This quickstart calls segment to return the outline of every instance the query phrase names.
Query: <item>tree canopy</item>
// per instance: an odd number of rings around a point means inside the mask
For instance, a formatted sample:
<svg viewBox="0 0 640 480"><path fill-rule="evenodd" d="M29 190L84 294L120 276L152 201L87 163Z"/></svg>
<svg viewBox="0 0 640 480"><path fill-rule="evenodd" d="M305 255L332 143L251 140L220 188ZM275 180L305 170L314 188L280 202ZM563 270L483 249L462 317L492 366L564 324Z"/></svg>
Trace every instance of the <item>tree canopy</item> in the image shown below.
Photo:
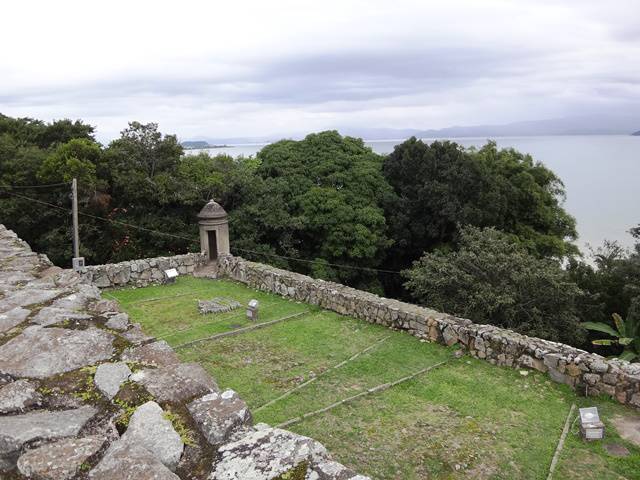
<svg viewBox="0 0 640 480"><path fill-rule="evenodd" d="M386 206L387 217L391 227L391 236L394 241L387 264L391 268L406 268L424 252L443 247L453 247L462 226L494 227L511 234L531 252L541 257L559 257L578 252L571 242L576 238L575 221L562 207L564 192L562 182L545 166L531 158L512 149L498 149L495 142L489 142L479 150L465 150L456 143L436 141L429 145L414 137L396 146L384 160L383 171L395 194Z"/></svg>
<svg viewBox="0 0 640 480"><path fill-rule="evenodd" d="M382 158L365 145L361 139L340 136L335 130L309 135L302 141L285 140L266 146L257 155L258 165L255 172L256 193L232 214L232 228L235 246L282 256L305 259L312 263L280 259L282 266L324 278L374 289L377 282L375 274L363 270L331 267L330 263L363 268L378 266L390 242L386 234L386 222L382 205L390 190L381 172Z"/></svg>
<svg viewBox="0 0 640 480"><path fill-rule="evenodd" d="M468 226L461 229L458 250L451 252L439 250L426 254L405 272L406 286L420 302L431 307L468 318L477 323L487 323L507 328L529 335L572 344L581 344L584 339L584 330L580 327L576 303L581 294L580 289L567 276L556 260L542 259L528 252L522 243L514 241L513 237L493 228L480 228Z"/></svg>

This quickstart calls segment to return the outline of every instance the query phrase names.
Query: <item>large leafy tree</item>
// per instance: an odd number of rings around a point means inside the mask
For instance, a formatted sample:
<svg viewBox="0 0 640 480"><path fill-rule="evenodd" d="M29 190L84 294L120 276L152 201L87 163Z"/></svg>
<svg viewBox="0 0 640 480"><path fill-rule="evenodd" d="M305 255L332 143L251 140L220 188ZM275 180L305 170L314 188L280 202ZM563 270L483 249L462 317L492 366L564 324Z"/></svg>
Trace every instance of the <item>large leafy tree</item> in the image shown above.
<svg viewBox="0 0 640 480"><path fill-rule="evenodd" d="M28 240L34 249L48 254L53 261L61 265L68 265L71 255L70 217L65 211L36 203L24 197L29 197L65 209L70 207L69 189L64 185L47 188L32 188L31 186L46 183L67 182L65 174L86 172L88 178L92 177L93 163L99 154L100 147L93 143L93 127L78 121L62 120L48 123L28 118L12 118L0 114L0 220ZM85 146L93 153L87 157L82 151ZM74 141L83 143L71 145ZM57 172L56 167L62 168Z"/></svg>
<svg viewBox="0 0 640 480"><path fill-rule="evenodd" d="M499 150L494 142L490 142L479 150L466 150L455 143L447 141L428 144L414 137L397 146L384 160L383 171L395 194L386 205L386 214L394 243L389 252L386 265L390 269L405 269L425 252L438 248L453 248L462 225L491 226L512 234L533 254L543 257L560 257L577 252L571 242L576 236L575 221L562 207L564 192L562 182L548 169L528 156L511 149ZM387 285L392 293L399 295L398 283Z"/></svg>
<svg viewBox="0 0 640 480"><path fill-rule="evenodd" d="M577 285L569 280L557 261L549 259L542 259L528 252L524 245L512 236L491 228L463 227L460 232L459 249L453 252L436 251L426 254L409 270L405 272L407 288L418 301L433 308L466 317L477 323L487 323L511 329L529 335L572 344L581 344L584 339L584 330L580 328L576 302L581 293Z"/></svg>
<svg viewBox="0 0 640 480"><path fill-rule="evenodd" d="M335 130L309 135L302 141L284 140L267 146L258 155L259 165L256 170L256 194L232 215L234 245L273 254L309 260L313 263L281 259L281 265L306 273L371 289L376 287L376 275L369 271L334 267L330 263L356 267L377 267L389 242L386 232L386 224L382 205L390 190L381 173L381 157L376 154L359 139L340 136Z"/></svg>

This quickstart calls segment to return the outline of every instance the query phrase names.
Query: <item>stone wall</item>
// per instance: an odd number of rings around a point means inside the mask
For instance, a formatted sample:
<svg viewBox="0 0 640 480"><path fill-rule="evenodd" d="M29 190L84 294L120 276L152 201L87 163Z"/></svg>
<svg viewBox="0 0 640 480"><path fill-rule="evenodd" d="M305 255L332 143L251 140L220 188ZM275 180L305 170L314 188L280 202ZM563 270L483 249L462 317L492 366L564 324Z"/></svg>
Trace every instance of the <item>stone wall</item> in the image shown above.
<svg viewBox="0 0 640 480"><path fill-rule="evenodd" d="M474 356L494 364L516 368L528 368L547 373L554 381L566 384L588 395L606 394L624 404L640 407L640 364L634 364L616 359L608 360L600 356L563 344L526 336L496 326L475 324L469 320L442 313L426 308L382 297L335 283L314 279L310 277L261 264L247 261L239 257L227 256L220 259L218 273L261 290L274 293L340 313L392 328L404 330L415 336L446 345L460 344Z"/></svg>
<svg viewBox="0 0 640 480"><path fill-rule="evenodd" d="M167 266L189 273L200 257L188 255L166 259L154 259L87 269L83 275L52 266L46 256L35 253L13 233L0 224L0 478L52 480L78 479L195 480L280 480L288 478L311 480L366 480L333 460L323 446L312 439L263 424L253 426L251 413L244 401L232 390L222 391L211 376L197 363L183 363L167 343L146 335L113 301L102 299L99 289L86 279L106 277L102 285L143 284L160 278L153 273Z"/></svg>
<svg viewBox="0 0 640 480"><path fill-rule="evenodd" d="M181 275L193 273L196 268L203 265L208 261L203 253L190 253L169 257L160 257L127 261L118 263L84 267L80 274L89 282L100 288L106 288L130 285L141 287L154 283L161 283L164 278L164 271L174 267Z"/></svg>

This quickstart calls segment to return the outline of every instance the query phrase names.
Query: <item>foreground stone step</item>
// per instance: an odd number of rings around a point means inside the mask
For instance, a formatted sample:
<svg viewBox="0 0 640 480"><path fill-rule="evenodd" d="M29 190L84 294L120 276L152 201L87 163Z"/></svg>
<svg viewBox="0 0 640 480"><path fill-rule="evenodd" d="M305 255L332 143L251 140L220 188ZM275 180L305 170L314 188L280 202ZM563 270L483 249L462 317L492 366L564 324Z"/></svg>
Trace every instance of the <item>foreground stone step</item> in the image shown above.
<svg viewBox="0 0 640 480"><path fill-rule="evenodd" d="M219 450L221 457L210 476L208 480L272 480L299 467L303 464L316 465L330 460L326 449L318 442L310 438L295 434L291 432L259 424L256 429L237 441L222 446Z"/></svg>
<svg viewBox="0 0 640 480"><path fill-rule="evenodd" d="M30 450L21 455L17 463L18 469L22 474L29 478L35 478L41 480L67 480L72 478L79 472L82 465L88 458L97 453L105 442L104 438L96 436L81 438L64 439L41 447Z"/></svg>
<svg viewBox="0 0 640 480"><path fill-rule="evenodd" d="M121 438L122 442L139 446L144 448L171 470L175 470L183 452L184 444L179 435L173 427L171 421L165 418L163 409L155 402L151 401L139 406L131 417L127 430Z"/></svg>
<svg viewBox="0 0 640 480"><path fill-rule="evenodd" d="M94 480L181 480L178 476L169 470L165 465L146 449L140 446L120 440L112 444L100 462L89 474L89 479Z"/></svg>
<svg viewBox="0 0 640 480"><path fill-rule="evenodd" d="M208 394L192 402L188 405L188 409L194 420L209 443L213 445L219 445L229 440L230 436L235 432L244 427L252 424L252 416L246 404L238 395L234 390L227 390L222 393L214 393Z"/></svg>
<svg viewBox="0 0 640 480"><path fill-rule="evenodd" d="M189 363L168 366L155 369L147 369L134 373L130 378L144 386L151 395L161 402L180 403L189 401L196 397L219 391L218 386L210 375L206 372L202 366L196 363Z"/></svg>
<svg viewBox="0 0 640 480"><path fill-rule="evenodd" d="M40 411L32 412L21 415L0 417L0 471L6 471L11 469L15 466L20 450L25 443L35 439L49 440L77 435L80 430L97 412L96 408L89 406L85 406L73 410L57 411Z"/></svg>
<svg viewBox="0 0 640 480"><path fill-rule="evenodd" d="M0 373L9 374L16 377L45 378L56 374L70 371L108 359L113 355L114 351L112 344L115 336L107 332L96 328L91 328L84 330L72 330L60 328L44 328L40 326L32 326L25 329L24 332L0 347Z"/></svg>

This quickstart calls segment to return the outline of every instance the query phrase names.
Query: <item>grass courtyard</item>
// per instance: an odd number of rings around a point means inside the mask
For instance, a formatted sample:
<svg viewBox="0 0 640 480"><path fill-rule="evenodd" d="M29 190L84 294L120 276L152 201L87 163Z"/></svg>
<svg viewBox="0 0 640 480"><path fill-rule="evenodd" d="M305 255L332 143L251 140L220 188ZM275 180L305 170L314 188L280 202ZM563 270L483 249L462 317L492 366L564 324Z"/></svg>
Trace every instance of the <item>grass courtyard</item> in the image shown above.
<svg viewBox="0 0 640 480"><path fill-rule="evenodd" d="M583 398L535 371L523 376L518 370L497 367L465 355L459 359L452 356L454 349L423 342L410 335L261 292L234 282L180 277L176 284L135 289L128 288L104 292L104 297L117 299L134 322L140 322L146 332L170 343L184 362L198 362L214 376L221 388L234 388L251 407L255 421L275 425L325 407L378 385L391 382L442 362L446 363L408 381L380 392L374 393L285 427L321 441L338 461L376 479L545 479L571 404L599 407L606 426L605 441L586 443L570 431L553 479L640 479L640 449L619 436L611 421L615 416L640 417L639 413L604 398ZM245 305L252 297L260 301L260 323L291 316L288 320L259 329L183 346L188 342L254 325L245 316L244 307L227 313L200 315L196 300L209 300L215 297L228 297ZM604 447L613 443L626 447L630 453L626 458L610 455ZM317 379L275 402L267 404L313 378Z"/></svg>

